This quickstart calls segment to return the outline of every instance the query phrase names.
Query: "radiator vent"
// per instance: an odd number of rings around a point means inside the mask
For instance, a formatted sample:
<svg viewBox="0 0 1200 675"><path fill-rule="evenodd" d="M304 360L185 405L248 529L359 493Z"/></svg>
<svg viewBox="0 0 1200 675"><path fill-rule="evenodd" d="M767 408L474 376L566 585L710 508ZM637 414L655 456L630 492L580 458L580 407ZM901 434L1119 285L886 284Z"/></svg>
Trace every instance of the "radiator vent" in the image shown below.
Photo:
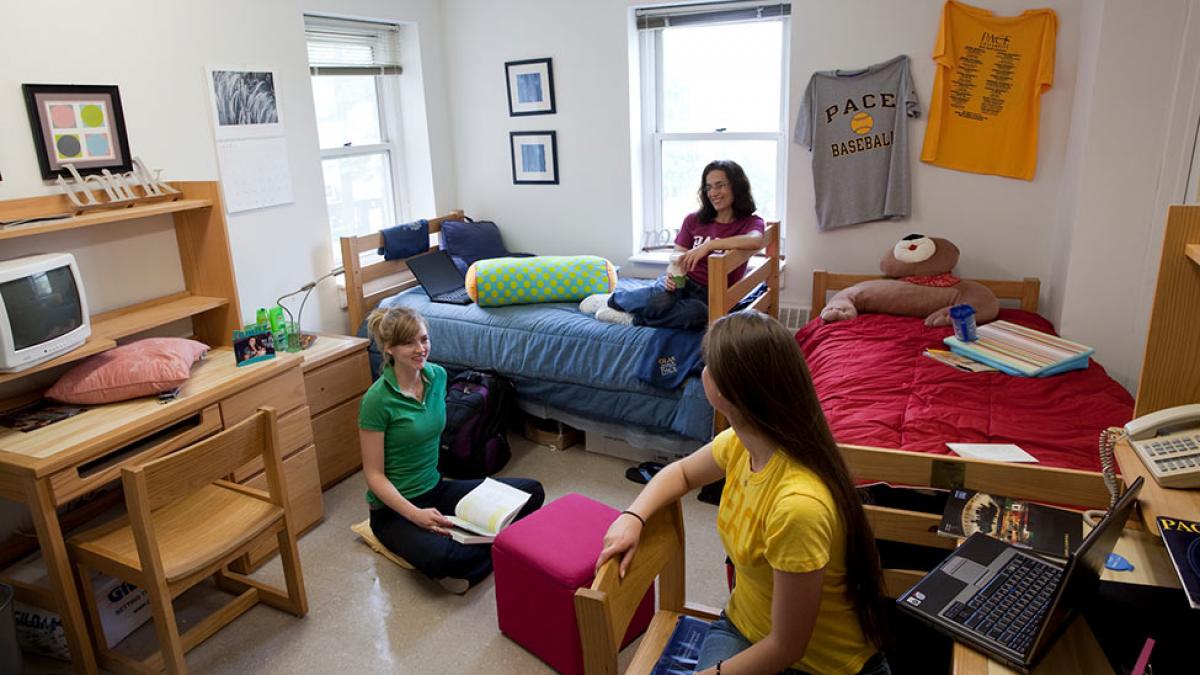
<svg viewBox="0 0 1200 675"><path fill-rule="evenodd" d="M779 319L784 326L791 330L799 330L802 326L808 322L809 309L804 307L781 305Z"/></svg>

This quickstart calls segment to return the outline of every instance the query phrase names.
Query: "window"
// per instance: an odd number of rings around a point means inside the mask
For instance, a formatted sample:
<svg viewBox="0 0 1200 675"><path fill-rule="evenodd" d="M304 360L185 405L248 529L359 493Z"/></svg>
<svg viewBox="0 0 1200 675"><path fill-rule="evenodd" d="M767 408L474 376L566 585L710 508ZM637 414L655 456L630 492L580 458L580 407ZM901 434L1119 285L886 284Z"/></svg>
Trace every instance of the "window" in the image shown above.
<svg viewBox="0 0 1200 675"><path fill-rule="evenodd" d="M397 79L401 71L397 56L399 50L398 27L393 25L305 16L306 36L334 259L340 263L339 237L368 234L399 222L400 211L400 159Z"/></svg>
<svg viewBox="0 0 1200 675"><path fill-rule="evenodd" d="M789 4L776 2L727 2L636 10L640 56L642 123L642 225L636 249L670 248L682 219L698 208L697 195L703 166L715 159L733 159L748 172L760 216L767 220L777 220L783 210L786 152L787 55Z"/></svg>

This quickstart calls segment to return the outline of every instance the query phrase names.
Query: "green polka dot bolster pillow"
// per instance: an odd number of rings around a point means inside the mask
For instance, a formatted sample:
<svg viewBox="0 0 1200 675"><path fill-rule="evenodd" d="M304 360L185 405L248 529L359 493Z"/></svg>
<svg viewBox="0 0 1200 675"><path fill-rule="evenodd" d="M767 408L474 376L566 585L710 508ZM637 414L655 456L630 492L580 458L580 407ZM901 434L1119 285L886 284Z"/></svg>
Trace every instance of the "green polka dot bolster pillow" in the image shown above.
<svg viewBox="0 0 1200 675"><path fill-rule="evenodd" d="M480 260L471 265L466 274L465 285L468 294L480 307L490 307L519 304L578 301L592 294L610 292L616 288L617 275L615 267L605 258L594 256L538 256L519 258L497 258Z"/></svg>

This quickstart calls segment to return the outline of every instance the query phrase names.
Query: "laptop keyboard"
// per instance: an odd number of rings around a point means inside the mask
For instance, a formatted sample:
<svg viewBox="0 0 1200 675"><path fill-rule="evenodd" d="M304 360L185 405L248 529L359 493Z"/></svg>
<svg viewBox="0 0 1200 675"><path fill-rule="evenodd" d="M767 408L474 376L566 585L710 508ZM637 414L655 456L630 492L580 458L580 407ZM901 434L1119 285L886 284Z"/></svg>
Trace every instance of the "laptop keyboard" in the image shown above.
<svg viewBox="0 0 1200 675"><path fill-rule="evenodd" d="M991 579L986 587L971 597L967 603L955 602L942 613L944 617L982 635L992 639L1021 654L1026 653L1041 624L1041 620L1062 576L1061 568L1024 556L1015 556Z"/></svg>
<svg viewBox="0 0 1200 675"><path fill-rule="evenodd" d="M458 302L469 301L469 296L465 288L453 291L436 295L433 299L445 302Z"/></svg>

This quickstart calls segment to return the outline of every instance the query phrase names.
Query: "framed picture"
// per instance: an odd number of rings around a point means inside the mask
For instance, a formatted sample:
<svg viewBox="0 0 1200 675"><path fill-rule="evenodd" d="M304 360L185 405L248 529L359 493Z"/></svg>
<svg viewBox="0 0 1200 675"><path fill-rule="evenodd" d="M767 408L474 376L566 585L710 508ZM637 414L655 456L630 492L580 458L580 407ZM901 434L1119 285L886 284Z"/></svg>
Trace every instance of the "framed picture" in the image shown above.
<svg viewBox="0 0 1200 675"><path fill-rule="evenodd" d="M64 164L72 164L80 174L97 174L107 169L114 173L131 171L132 165L122 108L117 85L66 85L22 84L41 174L44 179L70 176Z"/></svg>
<svg viewBox="0 0 1200 675"><path fill-rule="evenodd" d="M514 184L559 184L556 139L556 131L528 131L526 132L510 132Z"/></svg>
<svg viewBox="0 0 1200 675"><path fill-rule="evenodd" d="M241 331L235 331L233 344L236 366L246 365L275 357L275 348L271 331L266 324L254 324Z"/></svg>
<svg viewBox="0 0 1200 675"><path fill-rule="evenodd" d="M552 114L556 112L551 58L505 62L510 116L518 116Z"/></svg>
<svg viewBox="0 0 1200 675"><path fill-rule="evenodd" d="M277 95L277 79L273 71L266 68L243 68L209 66L207 70L215 138L219 140L280 136L284 134Z"/></svg>

